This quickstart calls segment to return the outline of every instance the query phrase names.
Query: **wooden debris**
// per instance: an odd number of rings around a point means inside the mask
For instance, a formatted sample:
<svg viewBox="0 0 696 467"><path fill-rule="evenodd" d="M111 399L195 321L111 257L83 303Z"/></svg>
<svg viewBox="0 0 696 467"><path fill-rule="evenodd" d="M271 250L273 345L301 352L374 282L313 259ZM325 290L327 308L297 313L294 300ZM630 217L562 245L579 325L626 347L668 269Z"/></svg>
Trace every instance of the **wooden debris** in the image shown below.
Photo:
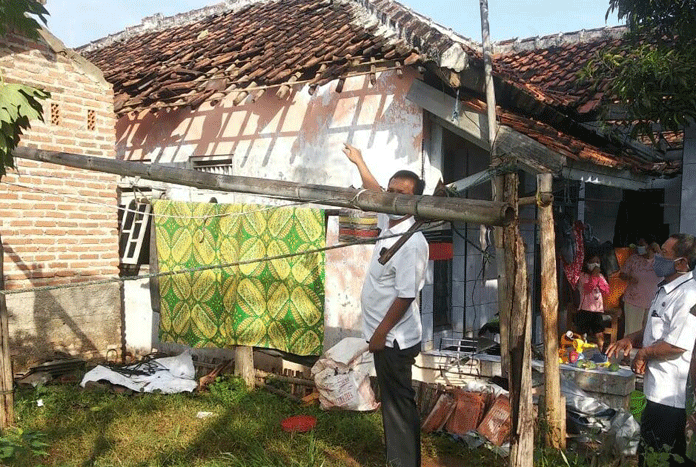
<svg viewBox="0 0 696 467"><path fill-rule="evenodd" d="M287 392L257 380L256 382L256 386L264 389L272 393L289 399L296 402L301 403L302 399Z"/></svg>
<svg viewBox="0 0 696 467"><path fill-rule="evenodd" d="M204 376L199 379L199 383L197 389L198 393L199 392L206 390L208 385L214 382L218 375L225 369L229 367L233 360L227 360L217 365L211 372Z"/></svg>

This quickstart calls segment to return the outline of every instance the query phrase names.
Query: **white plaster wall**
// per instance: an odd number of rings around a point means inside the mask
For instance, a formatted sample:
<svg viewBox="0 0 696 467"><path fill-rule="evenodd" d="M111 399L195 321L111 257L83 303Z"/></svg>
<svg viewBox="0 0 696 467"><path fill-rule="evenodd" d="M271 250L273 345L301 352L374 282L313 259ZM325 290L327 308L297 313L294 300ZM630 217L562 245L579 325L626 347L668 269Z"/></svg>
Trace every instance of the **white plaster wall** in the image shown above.
<svg viewBox="0 0 696 467"><path fill-rule="evenodd" d="M146 355L151 352L154 338L156 340L157 330L155 327L153 314L150 307L150 302L149 279L139 279L124 282L124 312L126 351L134 355Z"/></svg>
<svg viewBox="0 0 696 467"><path fill-rule="evenodd" d="M279 100L271 89L253 103L250 98L239 106L232 106L233 94L215 106L205 103L196 111L186 110L162 111L155 115L147 114L124 116L117 125L118 150L120 158L165 163L184 163L192 156L215 155L232 155L234 175L316 184L360 187L360 175L342 152L344 141L362 149L365 160L378 180L384 187L395 170L408 169L426 177L426 187L432 188L440 177L440 170L432 170L422 153L423 127L423 111L405 97L417 73L408 68L401 79L391 72L379 73L375 86L370 85L367 75L347 79L341 93L335 92L336 81L318 88L311 96L306 87L292 94L288 100ZM344 337L361 333L359 295L371 251L370 246L355 246L326 252L325 349ZM146 332L130 332L129 326L145 325L152 313L146 289L133 287L127 290L126 340L128 346L139 347L146 345ZM171 199L207 201L214 195L219 202L252 202L275 204L286 203L256 196L227 194L177 187L166 190ZM327 246L337 242L337 218L330 218L327 228ZM129 294L137 294L138 298L130 299Z"/></svg>

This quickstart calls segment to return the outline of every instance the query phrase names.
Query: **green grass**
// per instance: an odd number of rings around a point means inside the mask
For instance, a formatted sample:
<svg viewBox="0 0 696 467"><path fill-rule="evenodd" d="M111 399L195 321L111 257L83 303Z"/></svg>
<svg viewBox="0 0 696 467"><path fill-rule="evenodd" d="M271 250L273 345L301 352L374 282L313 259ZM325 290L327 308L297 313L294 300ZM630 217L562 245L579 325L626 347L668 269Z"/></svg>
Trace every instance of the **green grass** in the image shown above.
<svg viewBox="0 0 696 467"><path fill-rule="evenodd" d="M60 385L18 390L15 401L17 426L21 431L23 438L18 437L17 432L7 431L0 440L8 440L15 450L12 459L0 460L0 464L12 466L174 466L293 467L383 466L381 414L337 411L324 412L317 407L301 407L296 403L261 390L249 392L235 378L221 378L204 394L147 394L121 395L101 390L85 390L73 385ZM425 466L489 467L506 465L509 461L484 448L469 451L464 444L444 435L424 435L421 443ZM309 433L285 433L279 425L284 418L299 414L308 414L317 417L317 427ZM553 454L539 452L537 466L554 465ZM213 417L197 418L198 412L213 412ZM570 467L581 467L581 462L571 462ZM44 449L48 455L33 455ZM36 450L29 444L38 439ZM37 399L42 399L43 407L37 406Z"/></svg>

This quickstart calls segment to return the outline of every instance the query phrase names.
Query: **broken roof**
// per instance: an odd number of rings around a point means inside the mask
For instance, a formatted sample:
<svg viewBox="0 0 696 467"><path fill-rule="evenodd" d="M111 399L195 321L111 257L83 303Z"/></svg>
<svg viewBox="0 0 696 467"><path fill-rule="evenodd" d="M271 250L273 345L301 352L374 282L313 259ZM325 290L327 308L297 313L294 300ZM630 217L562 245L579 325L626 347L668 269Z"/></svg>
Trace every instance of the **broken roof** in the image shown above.
<svg viewBox="0 0 696 467"><path fill-rule="evenodd" d="M375 71L408 65L423 59L422 53L440 65L459 70L465 68L467 58L473 51L464 38L460 38L395 2L387 0L294 0L274 1L228 2L168 18L158 15L145 19L142 25L92 43L81 49L81 53L103 70L107 78L114 86L116 114L175 106L196 106L206 100L244 91L257 91L289 82L300 84L321 85L363 68Z"/></svg>
<svg viewBox="0 0 696 467"><path fill-rule="evenodd" d="M481 66L480 45L391 0L228 0L223 3L167 18L158 15L144 19L142 24L92 43L81 49L81 53L103 70L106 78L114 87L116 113L120 115L135 111L187 106L196 107L207 100L216 101L233 93L235 105L251 94L254 99L271 88L281 98L287 97L292 85L308 85L311 90L336 79L340 80L355 73L370 73L412 65L426 65L441 78ZM533 138L562 155L570 155L611 168L666 174L677 170L650 151L637 151L596 137L595 129L583 128L584 120L591 121L603 96L603 87L594 88L579 82L578 71L600 49L618 42L625 29L619 27L500 42L494 46L494 72L507 98L498 100L504 111L503 116L512 128Z"/></svg>

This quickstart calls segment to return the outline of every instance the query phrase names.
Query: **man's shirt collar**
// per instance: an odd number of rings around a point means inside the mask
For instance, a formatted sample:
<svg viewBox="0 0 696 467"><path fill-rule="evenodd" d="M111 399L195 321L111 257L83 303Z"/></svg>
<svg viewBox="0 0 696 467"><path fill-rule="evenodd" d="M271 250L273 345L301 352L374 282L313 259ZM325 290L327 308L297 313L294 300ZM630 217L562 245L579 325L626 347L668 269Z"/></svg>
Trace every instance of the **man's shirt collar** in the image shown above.
<svg viewBox="0 0 696 467"><path fill-rule="evenodd" d="M397 234L406 232L411 226L415 224L415 219L411 216L392 227L386 229L385 233L393 234Z"/></svg>
<svg viewBox="0 0 696 467"><path fill-rule="evenodd" d="M693 272L692 271L681 275L675 279L669 282L665 283L660 283L659 286L664 289L666 294L669 294L678 287L689 280L693 280Z"/></svg>

